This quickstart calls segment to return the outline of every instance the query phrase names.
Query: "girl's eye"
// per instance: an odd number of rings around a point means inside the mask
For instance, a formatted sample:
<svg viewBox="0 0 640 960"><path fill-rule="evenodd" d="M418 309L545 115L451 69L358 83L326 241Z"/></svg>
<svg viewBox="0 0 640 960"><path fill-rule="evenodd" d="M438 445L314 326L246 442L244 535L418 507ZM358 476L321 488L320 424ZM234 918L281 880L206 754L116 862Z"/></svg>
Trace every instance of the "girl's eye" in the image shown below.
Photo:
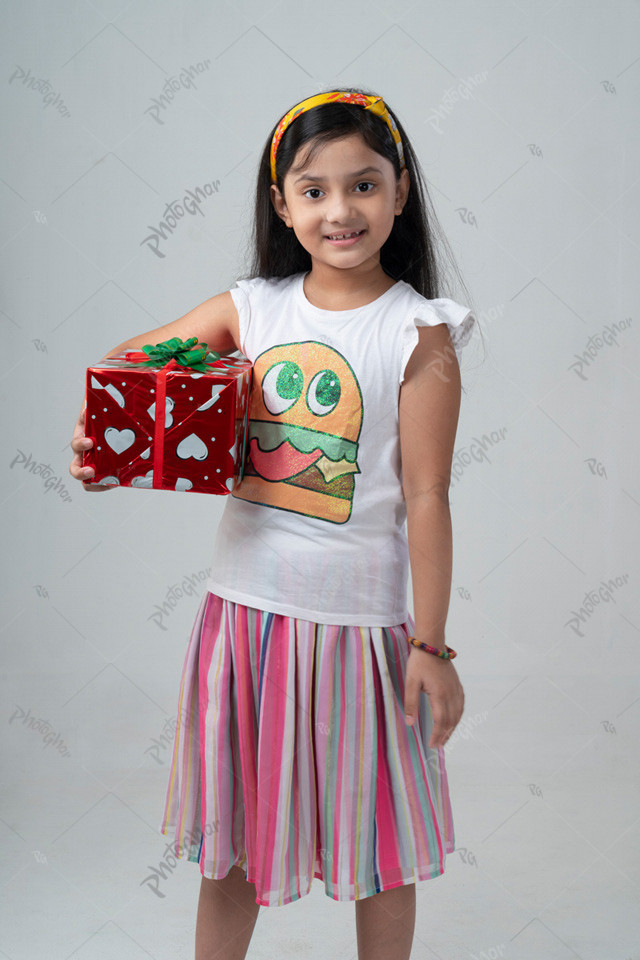
<svg viewBox="0 0 640 960"><path fill-rule="evenodd" d="M314 187L306 189L303 195L305 196L312 191L321 192L320 188ZM374 187L375 185L374 183L367 181L363 181L359 183L358 182L357 187L359 187L365 184L370 187ZM362 191L358 190L357 192L361 192L362 193L371 192L370 190ZM312 197L309 199L316 199L316 197Z"/></svg>

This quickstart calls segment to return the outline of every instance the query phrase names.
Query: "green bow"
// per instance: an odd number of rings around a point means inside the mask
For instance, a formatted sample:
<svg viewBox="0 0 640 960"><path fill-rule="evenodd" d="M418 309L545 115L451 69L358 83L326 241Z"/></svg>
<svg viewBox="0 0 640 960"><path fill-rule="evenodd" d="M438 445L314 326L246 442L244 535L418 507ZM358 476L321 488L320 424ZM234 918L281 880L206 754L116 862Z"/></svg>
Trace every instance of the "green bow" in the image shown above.
<svg viewBox="0 0 640 960"><path fill-rule="evenodd" d="M140 361L140 366L164 366L173 359L180 365L205 373L209 372L206 364L218 361L222 357L219 353L209 350L207 342L201 342L198 346L198 338L194 336L185 341L178 337L174 337L169 340L154 345L148 344L143 346L142 350L150 359L146 361Z"/></svg>

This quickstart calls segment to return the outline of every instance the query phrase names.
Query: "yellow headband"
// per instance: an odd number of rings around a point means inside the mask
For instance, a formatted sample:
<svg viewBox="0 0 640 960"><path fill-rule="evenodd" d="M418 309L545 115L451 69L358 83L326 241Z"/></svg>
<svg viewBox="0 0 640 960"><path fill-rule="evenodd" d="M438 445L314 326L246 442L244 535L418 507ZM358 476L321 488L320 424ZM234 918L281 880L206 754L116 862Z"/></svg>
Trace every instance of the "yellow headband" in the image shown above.
<svg viewBox="0 0 640 960"><path fill-rule="evenodd" d="M386 122L396 145L401 168L405 166L403 149L401 139L394 121L390 115L381 97L373 97L358 93L350 93L334 91L318 94L303 100L286 113L279 123L272 139L270 157L272 183L276 183L276 156L278 147L283 134L287 127L302 113L316 106L325 103L341 102L358 105L370 110Z"/></svg>

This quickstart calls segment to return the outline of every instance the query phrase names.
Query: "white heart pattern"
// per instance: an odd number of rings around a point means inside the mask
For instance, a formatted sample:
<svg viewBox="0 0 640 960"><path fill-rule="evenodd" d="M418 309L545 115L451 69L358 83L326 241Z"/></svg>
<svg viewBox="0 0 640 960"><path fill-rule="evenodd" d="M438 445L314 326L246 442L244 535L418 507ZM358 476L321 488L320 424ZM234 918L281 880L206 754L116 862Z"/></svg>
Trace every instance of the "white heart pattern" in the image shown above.
<svg viewBox="0 0 640 960"><path fill-rule="evenodd" d="M175 491L186 491L191 490L193 486L192 482L188 479L184 478L178 478L175 485Z"/></svg>
<svg viewBox="0 0 640 960"><path fill-rule="evenodd" d="M151 449L149 446L145 451L140 454L140 458L148 459L150 455Z"/></svg>
<svg viewBox="0 0 640 960"><path fill-rule="evenodd" d="M124 408L125 404L124 398L119 390L111 384L103 385L92 375L91 378L91 386L95 389L105 389L118 404L122 408Z"/></svg>
<svg viewBox="0 0 640 960"><path fill-rule="evenodd" d="M174 399L166 395L165 402L165 429L166 429L173 425L173 417L171 412L175 405ZM155 422L155 400L154 403L149 407L147 411L152 420Z"/></svg>
<svg viewBox="0 0 640 960"><path fill-rule="evenodd" d="M176 455L182 459L186 459L193 458L200 461L206 459L208 455L208 448L200 438L195 434L191 433L181 441L176 448Z"/></svg>
<svg viewBox="0 0 640 960"><path fill-rule="evenodd" d="M131 482L131 487L152 488L153 480L153 470L149 470L145 477L139 476L133 478Z"/></svg>
<svg viewBox="0 0 640 960"><path fill-rule="evenodd" d="M96 482L97 484L108 485L119 485L119 478L112 476L107 476Z"/></svg>
<svg viewBox="0 0 640 960"><path fill-rule="evenodd" d="M116 454L120 454L132 446L135 440L135 434L133 430L126 428L121 431L114 427L107 427L104 432L104 437L106 442Z"/></svg>
<svg viewBox="0 0 640 960"><path fill-rule="evenodd" d="M202 411L209 409L219 398L222 391L226 388L227 384L222 384L218 385L212 385L212 395L211 399L207 401L203 404L196 409Z"/></svg>

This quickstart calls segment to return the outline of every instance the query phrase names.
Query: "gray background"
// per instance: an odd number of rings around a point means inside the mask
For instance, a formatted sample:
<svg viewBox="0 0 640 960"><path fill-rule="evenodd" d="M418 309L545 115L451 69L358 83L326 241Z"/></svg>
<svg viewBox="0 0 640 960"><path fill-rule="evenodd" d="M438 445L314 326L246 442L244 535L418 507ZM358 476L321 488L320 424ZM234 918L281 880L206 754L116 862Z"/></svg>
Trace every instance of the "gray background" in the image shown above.
<svg viewBox="0 0 640 960"><path fill-rule="evenodd" d="M640 717L638 654L638 365L640 6L637 2L336 2L28 2L3 5L2 309L5 470L0 471L2 514L3 770L1 816L3 912L0 957L153 960L192 957L199 865L181 861L155 894L144 879L164 860L167 841L155 831L162 814L169 759L167 729L175 715L184 652L203 587L223 498L129 489L90 495L68 473L71 433L83 399L85 370L121 341L169 322L232 283L242 273L257 157L271 126L292 103L330 85L364 85L382 94L404 123L425 170L436 209L467 283L482 331L464 351L462 407L451 496L455 561L448 633L466 695L465 713L446 749L457 843L443 877L418 884L414 958L506 957L510 960L639 960L640 849L637 751ZM330 900L317 879L308 897L282 908L261 908L249 957L356 958L354 904ZM218 180L217 189L154 250L148 239L173 200ZM173 77L179 87L167 109L152 109ZM61 743L51 745L31 719L45 720ZM176 587L183 593L162 618L157 611ZM195 66L195 87L181 87L179 77Z"/></svg>

